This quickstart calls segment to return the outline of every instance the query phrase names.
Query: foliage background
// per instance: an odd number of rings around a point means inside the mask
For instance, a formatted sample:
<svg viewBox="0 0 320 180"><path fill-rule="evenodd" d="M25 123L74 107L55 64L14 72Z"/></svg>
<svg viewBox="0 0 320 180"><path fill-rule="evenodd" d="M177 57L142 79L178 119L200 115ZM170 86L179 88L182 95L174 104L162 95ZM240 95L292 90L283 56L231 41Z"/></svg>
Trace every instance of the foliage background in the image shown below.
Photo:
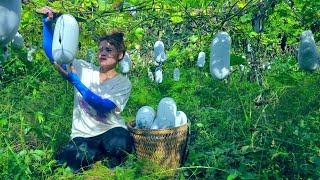
<svg viewBox="0 0 320 180"><path fill-rule="evenodd" d="M96 163L92 169L76 175L72 174L68 168L55 168L54 153L68 141L71 126L73 95L73 88L55 71L46 58L42 49L41 16L34 11L46 5L53 7L61 13L69 13L77 17L81 28L79 58L86 59L88 50L97 51L96 39L99 35L116 29L121 30L126 34L126 44L133 61L133 70L128 74L133 86L132 94L123 115L127 121L133 120L138 109L146 104L155 108L161 98L169 96L175 99L179 109L186 113L192 124L190 151L187 161L178 171L177 178L184 179L194 178L217 179L266 179L273 178L304 179L309 178L316 179L320 177L320 98L320 84L319 71L311 73L300 70L295 59L300 33L306 29L312 29L317 43L320 38L320 1L310 0L289 0L263 1L268 7L265 12L264 29L263 33L256 33L252 27L252 17L258 10L259 0L224 0L210 1L206 0L154 1L131 0L127 1L85 0L59 1L31 0L24 3L21 23L19 31L25 39L25 48L19 49L10 46L10 59L3 63L4 72L1 73L0 105L0 175L5 179L54 179L58 178L149 179L164 178L167 172L154 165L139 161L132 155L123 166L110 170L101 162ZM211 41L216 33L222 30L228 31L232 39L232 47L231 64L234 70L233 74L225 81L214 80L210 75L208 65ZM152 49L154 42L159 39L165 43L168 59L163 65L164 79L163 84L156 84L147 77L148 69L154 70ZM271 70L262 69L261 85L248 80L252 68L249 55L246 50L248 42L252 45L261 65L267 62L271 63ZM207 53L206 66L201 69L194 67L200 50ZM180 68L181 73L180 82L173 81L172 74L175 67ZM27 61L27 48L32 46L36 47L32 62ZM284 51L279 48L285 37L287 47ZM245 71L239 71L239 64L245 64ZM132 5L137 9L129 9Z"/></svg>

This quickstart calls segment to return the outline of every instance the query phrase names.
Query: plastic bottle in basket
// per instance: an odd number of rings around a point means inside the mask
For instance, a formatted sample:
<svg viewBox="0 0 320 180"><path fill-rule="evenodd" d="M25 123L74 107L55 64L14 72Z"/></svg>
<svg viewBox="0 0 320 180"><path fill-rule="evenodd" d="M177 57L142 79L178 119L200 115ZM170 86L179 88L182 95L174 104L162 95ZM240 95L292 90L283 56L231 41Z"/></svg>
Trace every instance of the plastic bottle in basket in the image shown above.
<svg viewBox="0 0 320 180"><path fill-rule="evenodd" d="M72 62L76 55L76 53L78 49L78 45L79 41L78 42L79 34L79 27L77 22L75 18L72 16L68 14L64 14L59 17L56 22L53 38L52 47L52 51L53 57L56 62L60 64L69 64Z"/></svg>
<svg viewBox="0 0 320 180"><path fill-rule="evenodd" d="M151 128L152 129L173 128L175 126L175 122L177 111L176 103L175 102L172 98L168 97L164 97L160 102L157 109L157 115Z"/></svg>
<svg viewBox="0 0 320 180"><path fill-rule="evenodd" d="M136 127L139 128L150 129L155 118L155 112L153 108L149 106L142 106L138 111L136 115Z"/></svg>
<svg viewBox="0 0 320 180"><path fill-rule="evenodd" d="M7 45L17 33L19 27L21 16L21 0L0 0L0 47L3 47Z"/></svg>
<svg viewBox="0 0 320 180"><path fill-rule="evenodd" d="M187 118L186 114L182 111L178 111L176 116L175 123L175 127L178 127L183 125L187 123Z"/></svg>

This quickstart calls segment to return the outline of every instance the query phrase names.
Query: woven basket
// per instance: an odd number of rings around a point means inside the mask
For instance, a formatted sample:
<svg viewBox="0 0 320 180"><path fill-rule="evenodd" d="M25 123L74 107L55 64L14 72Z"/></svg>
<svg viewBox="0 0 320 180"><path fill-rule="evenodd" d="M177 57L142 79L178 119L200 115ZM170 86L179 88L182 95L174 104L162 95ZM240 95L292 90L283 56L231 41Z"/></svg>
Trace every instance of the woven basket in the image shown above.
<svg viewBox="0 0 320 180"><path fill-rule="evenodd" d="M140 159L147 159L152 161L165 168L170 168L172 169L177 168L185 161L187 154L188 137L189 137L189 128L190 122L182 126L173 128L159 129L154 130L146 129L141 129L135 128L135 123L134 121L128 124L128 128L134 140L134 144L137 156Z"/></svg>

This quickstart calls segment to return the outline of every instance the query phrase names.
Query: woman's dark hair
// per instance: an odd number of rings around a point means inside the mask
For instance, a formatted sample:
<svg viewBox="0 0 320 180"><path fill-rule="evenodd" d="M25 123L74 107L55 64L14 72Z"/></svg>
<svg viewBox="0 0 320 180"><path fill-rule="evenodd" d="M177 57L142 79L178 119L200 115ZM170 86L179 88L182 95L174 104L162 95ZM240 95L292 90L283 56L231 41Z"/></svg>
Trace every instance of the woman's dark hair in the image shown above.
<svg viewBox="0 0 320 180"><path fill-rule="evenodd" d="M124 34L121 32L114 32L110 34L108 34L99 38L99 44L102 41L106 41L115 47L118 52L122 52L124 57L126 50L126 48L124 42Z"/></svg>

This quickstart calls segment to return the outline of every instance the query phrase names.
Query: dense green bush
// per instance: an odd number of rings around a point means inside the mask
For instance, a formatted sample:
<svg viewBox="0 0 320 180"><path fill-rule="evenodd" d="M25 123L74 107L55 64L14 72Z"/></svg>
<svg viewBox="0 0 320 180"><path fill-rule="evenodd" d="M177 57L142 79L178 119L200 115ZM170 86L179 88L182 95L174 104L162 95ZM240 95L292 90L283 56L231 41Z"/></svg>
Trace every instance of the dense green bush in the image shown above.
<svg viewBox="0 0 320 180"><path fill-rule="evenodd" d="M81 30L79 58L85 58L89 49L97 50L95 38L99 35L117 28L125 32L128 50L133 60L133 70L128 74L133 86L132 93L123 114L127 122L133 120L139 108L146 105L156 108L158 102L164 97L174 97L180 110L186 113L191 122L191 140L187 162L178 171L177 178L234 179L267 179L271 178L304 179L318 179L320 175L320 78L319 71L311 73L300 70L294 57L294 51L287 50L283 52L280 48L281 39L286 33L288 47L294 49L298 42L299 35L305 28L314 30L315 40L320 42L319 17L320 1L277 0L275 6L266 10L265 29L260 35L254 32L251 23L252 16L257 10L257 1L221 1L192 0L180 1L126 1L136 6L136 14L132 14L127 5L120 4L122 1L89 0L57 1L32 0L23 5L22 20L19 31L24 36L26 47L20 51L9 46L10 58L2 64L4 69L0 81L0 175L3 179L55 179L59 178L146 179L164 178L167 172L149 162L138 160L133 154L123 166L112 169L105 167L106 161L96 163L92 169L75 175L67 168L55 168L54 153L68 141L71 127L73 99L73 87L62 78L49 63L42 50L41 23L41 16L34 10L48 4L63 13L70 13L78 18ZM196 62L199 51L205 51L208 57L210 43L215 33L224 29L232 36L232 52L231 61L234 71L228 79L223 81L213 80L209 72L208 61L204 68L196 68ZM159 38L165 43L168 59L163 66L164 79L161 84L154 83L147 76L148 69L154 69L152 53L153 45ZM258 60L271 62L271 69L262 71L261 85L248 80L250 69L250 59L246 51L247 42L252 43ZM27 48L32 45L36 47L33 63L27 60ZM180 81L174 81L172 75L175 67L180 69ZM245 64L244 72L239 70L239 64Z"/></svg>

